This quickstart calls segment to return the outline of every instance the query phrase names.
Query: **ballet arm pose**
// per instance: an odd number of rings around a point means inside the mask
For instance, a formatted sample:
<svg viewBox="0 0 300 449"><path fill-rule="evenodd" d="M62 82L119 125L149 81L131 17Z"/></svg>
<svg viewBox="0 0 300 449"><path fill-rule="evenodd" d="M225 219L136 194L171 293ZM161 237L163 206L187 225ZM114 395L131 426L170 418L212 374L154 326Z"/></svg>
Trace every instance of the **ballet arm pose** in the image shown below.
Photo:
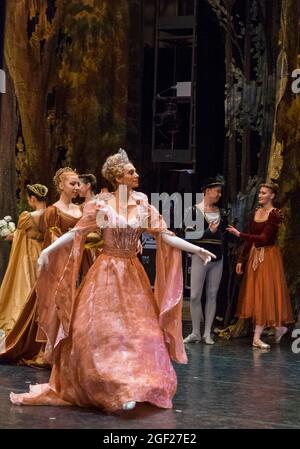
<svg viewBox="0 0 300 449"><path fill-rule="evenodd" d="M237 229L232 226L229 225L227 229L228 232L244 240L251 242L251 243L266 244L269 240L272 235L277 232L277 227L275 227L275 225L271 223L267 223L264 228L261 234L249 234L238 231Z"/></svg>
<svg viewBox="0 0 300 449"><path fill-rule="evenodd" d="M205 265L210 262L212 258L215 259L216 257L214 254L202 248L188 242L174 235L164 232L162 234L162 238L165 242L171 246L183 251L189 252L197 255L201 258Z"/></svg>
<svg viewBox="0 0 300 449"><path fill-rule="evenodd" d="M164 232L163 231L162 237L165 242L171 246L183 251L189 252L198 255L203 261L205 265L210 262L212 258L217 258L214 254L202 248L192 244L174 235ZM64 246L69 243L74 239L75 229L72 229L60 237L54 242L49 246L42 251L39 258L37 262L38 266L38 275L41 271L42 267L48 264L48 256L52 251Z"/></svg>
<svg viewBox="0 0 300 449"><path fill-rule="evenodd" d="M37 261L37 274L39 275L41 271L44 266L48 265L49 261L48 257L51 252L59 248L64 246L69 243L74 239L75 233L75 229L71 229L71 230L64 234L56 240L49 246L42 251Z"/></svg>
<svg viewBox="0 0 300 449"><path fill-rule="evenodd" d="M162 237L165 242L171 246L183 251L189 252L198 255L203 261L205 265L211 261L211 259L216 257L215 255L208 251L204 249L190 243L174 235L163 232ZM40 273L42 267L48 264L48 256L52 251L64 246L72 241L74 237L75 233L75 229L72 229L60 237L48 247L42 251L38 260L38 273Z"/></svg>

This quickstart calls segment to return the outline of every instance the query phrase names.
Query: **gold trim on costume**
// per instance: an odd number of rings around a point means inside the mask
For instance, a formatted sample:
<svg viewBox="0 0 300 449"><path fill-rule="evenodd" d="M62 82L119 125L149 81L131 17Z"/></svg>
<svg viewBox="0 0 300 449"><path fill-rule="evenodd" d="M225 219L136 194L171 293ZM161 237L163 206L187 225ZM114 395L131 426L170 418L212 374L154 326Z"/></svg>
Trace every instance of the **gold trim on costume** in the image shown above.
<svg viewBox="0 0 300 449"><path fill-rule="evenodd" d="M266 245L261 247L257 247L254 245L253 244L253 249L255 252L255 254L253 262L252 267L254 271L257 269L259 263L261 263L264 261L265 249L265 248L269 248L274 246L276 245Z"/></svg>
<svg viewBox="0 0 300 449"><path fill-rule="evenodd" d="M218 240L196 240L193 242L198 243L213 244L223 245L222 244L222 242Z"/></svg>
<svg viewBox="0 0 300 449"><path fill-rule="evenodd" d="M257 268L259 263L262 263L264 260L264 247L260 247L258 248L254 247L255 254L252 266L252 267L255 272Z"/></svg>

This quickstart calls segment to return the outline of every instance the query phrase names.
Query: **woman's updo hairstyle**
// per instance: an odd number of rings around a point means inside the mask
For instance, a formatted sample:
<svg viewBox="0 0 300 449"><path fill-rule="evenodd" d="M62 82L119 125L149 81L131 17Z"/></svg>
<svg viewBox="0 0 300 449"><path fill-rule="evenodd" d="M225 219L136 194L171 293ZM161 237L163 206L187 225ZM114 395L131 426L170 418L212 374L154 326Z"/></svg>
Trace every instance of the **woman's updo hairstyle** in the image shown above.
<svg viewBox="0 0 300 449"><path fill-rule="evenodd" d="M120 148L118 152L108 157L103 165L101 173L104 178L111 183L114 188L117 188L116 178L122 176L124 173L124 166L130 162L126 152Z"/></svg>
<svg viewBox="0 0 300 449"><path fill-rule="evenodd" d="M62 181L63 182L66 177L71 174L77 175L76 171L69 167L63 167L56 171L56 172L53 178L53 181L56 188L57 192L60 192L59 185Z"/></svg>
<svg viewBox="0 0 300 449"><path fill-rule="evenodd" d="M42 202L46 200L47 192L48 194L48 188L44 185L40 184L36 184L30 185L29 183L26 187L26 192L29 197L32 196L34 196L38 201Z"/></svg>
<svg viewBox="0 0 300 449"><path fill-rule="evenodd" d="M88 182L91 186L91 191L95 193L97 188L97 180L95 175L91 174L80 174L79 177L80 181L84 183L84 184L88 184Z"/></svg>
<svg viewBox="0 0 300 449"><path fill-rule="evenodd" d="M264 187L267 188L272 191L272 194L273 192L276 197L279 191L279 185L276 183L272 181L268 182L267 182L260 184L260 188Z"/></svg>

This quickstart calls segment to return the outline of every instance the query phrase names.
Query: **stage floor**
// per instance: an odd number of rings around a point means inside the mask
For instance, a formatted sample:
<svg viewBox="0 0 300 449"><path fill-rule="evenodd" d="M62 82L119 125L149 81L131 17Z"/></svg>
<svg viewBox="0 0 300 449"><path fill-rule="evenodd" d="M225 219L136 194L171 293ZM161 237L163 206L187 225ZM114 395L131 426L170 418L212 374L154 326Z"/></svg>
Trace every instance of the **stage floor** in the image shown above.
<svg viewBox="0 0 300 449"><path fill-rule="evenodd" d="M9 401L9 391L20 392L26 391L30 383L42 383L47 381L50 372L27 367L4 364L0 364L0 429L16 428L84 429L150 429L255 428L300 428L300 354L294 354L291 349L291 342L287 339L279 346L272 345L272 350L265 352L252 348L248 339L238 339L227 342L219 341L213 346L208 346L203 343L187 346L189 361L187 366L176 366L178 377L178 390L174 400L174 408L170 410L163 410L147 405L140 405L134 410L120 416L106 415L97 410L75 408L12 406Z"/></svg>

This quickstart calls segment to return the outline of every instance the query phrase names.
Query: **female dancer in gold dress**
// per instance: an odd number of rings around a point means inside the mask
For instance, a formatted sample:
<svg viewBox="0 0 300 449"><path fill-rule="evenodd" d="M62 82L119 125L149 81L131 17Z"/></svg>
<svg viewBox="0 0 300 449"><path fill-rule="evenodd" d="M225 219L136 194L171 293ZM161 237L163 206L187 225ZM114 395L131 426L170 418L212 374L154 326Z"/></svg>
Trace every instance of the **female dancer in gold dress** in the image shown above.
<svg viewBox="0 0 300 449"><path fill-rule="evenodd" d="M42 249L43 243L43 236L39 227L40 221L46 207L46 197L48 190L46 186L38 184L27 185L27 201L33 212L23 211L20 215L18 221L17 228L13 235L13 241L8 265L0 290L0 329L4 334L8 334L12 329L18 319L27 298L36 280L36 263Z"/></svg>

